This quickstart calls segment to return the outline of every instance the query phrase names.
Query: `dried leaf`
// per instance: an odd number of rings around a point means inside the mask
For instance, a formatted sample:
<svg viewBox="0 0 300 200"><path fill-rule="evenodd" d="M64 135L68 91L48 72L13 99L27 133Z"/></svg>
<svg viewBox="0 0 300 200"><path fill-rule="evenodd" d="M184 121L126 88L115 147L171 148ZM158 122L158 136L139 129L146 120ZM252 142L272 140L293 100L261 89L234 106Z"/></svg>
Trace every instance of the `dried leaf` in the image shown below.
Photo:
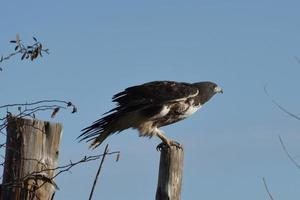
<svg viewBox="0 0 300 200"><path fill-rule="evenodd" d="M53 119L58 112L60 108L58 107L54 108L54 109L51 115L51 119L52 117Z"/></svg>
<svg viewBox="0 0 300 200"><path fill-rule="evenodd" d="M72 102L68 102L67 104L67 108L68 107L72 106Z"/></svg>
<svg viewBox="0 0 300 200"><path fill-rule="evenodd" d="M16 40L11 40L10 43L16 43Z"/></svg>
<svg viewBox="0 0 300 200"><path fill-rule="evenodd" d="M37 41L37 40L34 36L33 39L36 43Z"/></svg>
<svg viewBox="0 0 300 200"><path fill-rule="evenodd" d="M32 61L38 57L38 51L36 49L33 53L32 51L31 58Z"/></svg>
<svg viewBox="0 0 300 200"><path fill-rule="evenodd" d="M26 52L22 55L21 60L23 60L24 59L26 55L28 56L26 53Z"/></svg>
<svg viewBox="0 0 300 200"><path fill-rule="evenodd" d="M116 157L116 162L118 162L120 158L120 153L118 153Z"/></svg>
<svg viewBox="0 0 300 200"><path fill-rule="evenodd" d="M20 46L16 46L15 49L15 51L17 51L19 47Z"/></svg>
<svg viewBox="0 0 300 200"><path fill-rule="evenodd" d="M77 112L77 108L73 105L73 108L72 113L76 113Z"/></svg>
<svg viewBox="0 0 300 200"><path fill-rule="evenodd" d="M0 67L0 71L3 71L3 68Z"/></svg>

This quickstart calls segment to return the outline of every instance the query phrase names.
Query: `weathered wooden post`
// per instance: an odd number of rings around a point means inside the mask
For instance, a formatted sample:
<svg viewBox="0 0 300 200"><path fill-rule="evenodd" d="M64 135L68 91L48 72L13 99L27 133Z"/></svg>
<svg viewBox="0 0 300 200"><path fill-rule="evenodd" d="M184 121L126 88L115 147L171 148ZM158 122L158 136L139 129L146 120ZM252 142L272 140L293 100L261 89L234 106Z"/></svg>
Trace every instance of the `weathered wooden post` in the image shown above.
<svg viewBox="0 0 300 200"><path fill-rule="evenodd" d="M56 187L56 186L53 180L54 170L49 170L56 168L58 163L59 145L62 132L62 125L57 123L52 123L38 120L19 118L8 116L6 151L2 185L0 191L0 200L49 200L53 199Z"/></svg>
<svg viewBox="0 0 300 200"><path fill-rule="evenodd" d="M158 184L156 194L156 200L180 200L181 198L181 188L183 168L184 152L182 147L182 149L176 148L178 147L173 146L170 148L163 146L161 149L160 164L159 169Z"/></svg>

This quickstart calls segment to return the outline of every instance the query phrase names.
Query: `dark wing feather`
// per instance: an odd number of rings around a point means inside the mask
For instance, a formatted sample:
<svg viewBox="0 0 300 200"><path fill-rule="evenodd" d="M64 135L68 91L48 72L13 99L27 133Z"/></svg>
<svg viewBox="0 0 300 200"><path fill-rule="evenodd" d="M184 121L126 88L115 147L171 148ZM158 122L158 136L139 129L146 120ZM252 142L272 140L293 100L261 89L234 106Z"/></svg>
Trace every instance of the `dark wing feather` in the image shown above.
<svg viewBox="0 0 300 200"><path fill-rule="evenodd" d="M162 104L168 102L176 101L193 96L197 95L198 89L192 85L188 83L183 83L171 81L155 81L136 86L130 87L119 93L113 96L113 102L117 102L119 106L128 106L142 104Z"/></svg>

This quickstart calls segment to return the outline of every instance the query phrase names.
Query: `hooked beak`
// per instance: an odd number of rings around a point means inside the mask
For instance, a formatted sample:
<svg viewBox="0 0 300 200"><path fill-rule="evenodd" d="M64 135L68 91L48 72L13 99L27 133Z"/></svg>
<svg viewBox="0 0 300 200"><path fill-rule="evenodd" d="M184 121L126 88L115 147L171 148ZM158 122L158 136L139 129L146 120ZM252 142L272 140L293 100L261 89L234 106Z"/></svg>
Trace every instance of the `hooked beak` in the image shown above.
<svg viewBox="0 0 300 200"><path fill-rule="evenodd" d="M218 86L214 88L214 92L217 93L222 93L223 95L223 89L220 87Z"/></svg>

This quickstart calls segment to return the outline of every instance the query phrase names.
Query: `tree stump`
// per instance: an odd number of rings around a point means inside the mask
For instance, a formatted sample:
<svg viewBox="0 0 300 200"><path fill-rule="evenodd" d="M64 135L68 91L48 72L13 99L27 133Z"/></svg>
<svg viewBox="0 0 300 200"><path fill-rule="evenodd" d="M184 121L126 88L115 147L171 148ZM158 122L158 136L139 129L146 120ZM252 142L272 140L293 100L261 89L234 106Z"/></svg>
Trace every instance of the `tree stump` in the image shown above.
<svg viewBox="0 0 300 200"><path fill-rule="evenodd" d="M59 145L62 132L62 125L57 123L52 123L44 121L20 118L9 116L7 120L8 121L7 130L7 136L5 160L3 176L3 181L1 187L0 200L51 200L54 196L56 188L57 187L53 179L54 174L54 170L58 165Z"/></svg>
<svg viewBox="0 0 300 200"><path fill-rule="evenodd" d="M160 162L158 180L158 184L156 192L156 200L180 200L181 198L181 192L182 176L183 168L184 152L182 147L182 149L176 148L178 147L173 146L169 148L165 145L161 150Z"/></svg>

